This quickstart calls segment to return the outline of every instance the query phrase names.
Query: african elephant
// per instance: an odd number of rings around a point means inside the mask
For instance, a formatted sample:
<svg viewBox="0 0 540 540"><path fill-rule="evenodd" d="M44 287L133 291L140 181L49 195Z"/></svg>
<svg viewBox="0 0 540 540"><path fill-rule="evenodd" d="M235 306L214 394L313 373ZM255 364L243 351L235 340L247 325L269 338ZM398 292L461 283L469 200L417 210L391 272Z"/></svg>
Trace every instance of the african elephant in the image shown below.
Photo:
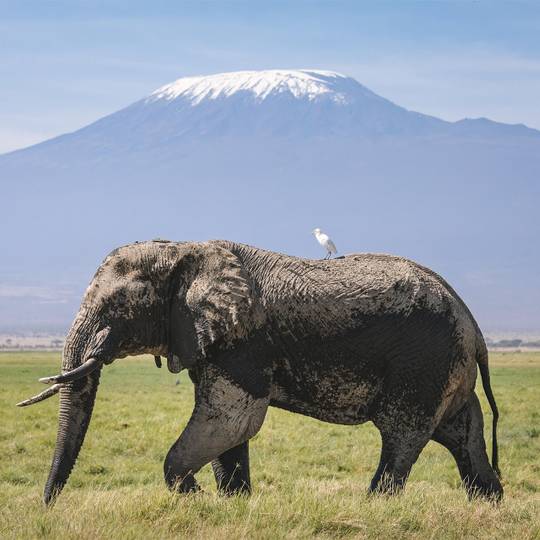
<svg viewBox="0 0 540 540"><path fill-rule="evenodd" d="M211 461L219 490L226 493L251 492L248 442L261 428L269 405L328 422L353 425L372 421L383 438L380 460L369 491L394 493L404 486L413 464L429 440L435 440L452 452L468 495L480 494L498 500L503 492L498 473L496 430L498 412L490 386L487 349L478 326L462 300L442 278L427 268L401 257L378 254L356 254L325 261L300 259L226 241L172 242L159 240L132 244L114 250L102 263L88 288L64 345L61 375L39 379L53 385L39 395L18 404L25 406L60 393L59 425L54 455L44 494L45 504L53 500L66 484L88 429L102 367L128 355L153 354L159 367L164 355L172 372L187 369L195 387L195 406L188 424L167 454L164 465L165 481L170 488L184 493L199 489L194 474ZM493 415L492 467L488 460L483 434L483 416L474 388L478 366Z"/></svg>

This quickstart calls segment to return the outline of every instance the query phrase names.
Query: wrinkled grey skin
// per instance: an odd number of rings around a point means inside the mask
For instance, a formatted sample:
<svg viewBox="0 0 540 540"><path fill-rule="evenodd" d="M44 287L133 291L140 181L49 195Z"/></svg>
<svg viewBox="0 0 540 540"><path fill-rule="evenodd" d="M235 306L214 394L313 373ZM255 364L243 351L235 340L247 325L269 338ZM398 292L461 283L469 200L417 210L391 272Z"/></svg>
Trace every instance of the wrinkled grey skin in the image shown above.
<svg viewBox="0 0 540 540"><path fill-rule="evenodd" d="M91 358L99 359L99 368L84 377L61 385L59 423L56 447L43 499L49 504L65 485L79 452L89 424L102 367L118 358L146 353L167 356L170 371L187 368L195 386L195 406L189 423L167 454L164 466L165 481L171 489L186 492L198 489L194 474L211 461L219 489L225 493L250 492L248 440L261 429L268 406L278 407L329 422L352 425L372 421L382 434L381 460L369 490L392 493L403 487L413 464L430 438L444 445L453 454L469 495L480 494L499 499L503 494L496 467L496 443L494 439L494 469L488 461L483 434L483 417L474 389L478 364L496 418L496 408L490 388L486 346L472 315L454 291L435 273L409 260L388 255L358 254L327 261L304 260L229 242L179 243L155 241L129 245L113 251L102 263L90 285L65 344L62 369L64 374Z"/></svg>

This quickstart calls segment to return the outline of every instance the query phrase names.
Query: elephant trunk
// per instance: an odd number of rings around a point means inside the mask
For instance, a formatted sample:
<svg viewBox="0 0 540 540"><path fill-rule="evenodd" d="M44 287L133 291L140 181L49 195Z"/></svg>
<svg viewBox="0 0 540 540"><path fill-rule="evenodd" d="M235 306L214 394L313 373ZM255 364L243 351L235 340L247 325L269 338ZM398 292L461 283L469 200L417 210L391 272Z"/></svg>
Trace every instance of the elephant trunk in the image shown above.
<svg viewBox="0 0 540 540"><path fill-rule="evenodd" d="M44 492L44 503L50 504L60 492L66 483L80 451L91 417L100 376L100 370L96 370L86 378L62 387L60 393L59 421L56 444L51 466Z"/></svg>
<svg viewBox="0 0 540 540"><path fill-rule="evenodd" d="M77 458L90 422L102 367L101 363L97 368L88 374L75 380L63 383L60 388L60 395L59 418L56 445L48 478L46 483L43 497L45 504L50 504L60 492L66 483ZM63 358L63 372L70 371L82 365L88 348L89 338L94 332L88 332L88 324L76 322L66 341Z"/></svg>

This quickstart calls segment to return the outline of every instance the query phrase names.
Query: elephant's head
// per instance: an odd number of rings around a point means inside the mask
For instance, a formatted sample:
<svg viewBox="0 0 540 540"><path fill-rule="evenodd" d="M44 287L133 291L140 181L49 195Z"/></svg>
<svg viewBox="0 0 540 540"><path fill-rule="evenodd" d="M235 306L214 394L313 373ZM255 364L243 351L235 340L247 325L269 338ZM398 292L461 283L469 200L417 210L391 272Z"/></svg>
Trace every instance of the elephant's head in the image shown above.
<svg viewBox="0 0 540 540"><path fill-rule="evenodd" d="M86 292L81 306L67 337L63 353L61 375L39 379L53 385L40 394L18 404L23 406L38 402L56 393L60 394L59 423L55 451L44 493L44 502L50 503L63 488L75 463L89 425L102 367L118 358L146 353L167 356L169 369L176 372L185 367L192 367L203 361L213 347L225 347L250 332L262 319L260 306L255 302L249 282L237 258L219 242L199 243L178 243L155 241L129 245L113 251L102 263Z"/></svg>

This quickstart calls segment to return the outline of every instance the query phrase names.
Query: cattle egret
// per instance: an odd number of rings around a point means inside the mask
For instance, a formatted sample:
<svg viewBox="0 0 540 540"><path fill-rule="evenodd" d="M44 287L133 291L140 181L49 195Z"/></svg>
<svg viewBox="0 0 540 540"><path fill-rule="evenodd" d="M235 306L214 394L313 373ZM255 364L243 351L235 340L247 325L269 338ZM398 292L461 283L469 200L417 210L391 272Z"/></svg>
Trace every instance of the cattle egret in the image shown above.
<svg viewBox="0 0 540 540"><path fill-rule="evenodd" d="M322 232L319 228L316 228L312 231L320 245L324 247L327 253L324 259L329 259L332 255L338 253L335 245L328 235Z"/></svg>

